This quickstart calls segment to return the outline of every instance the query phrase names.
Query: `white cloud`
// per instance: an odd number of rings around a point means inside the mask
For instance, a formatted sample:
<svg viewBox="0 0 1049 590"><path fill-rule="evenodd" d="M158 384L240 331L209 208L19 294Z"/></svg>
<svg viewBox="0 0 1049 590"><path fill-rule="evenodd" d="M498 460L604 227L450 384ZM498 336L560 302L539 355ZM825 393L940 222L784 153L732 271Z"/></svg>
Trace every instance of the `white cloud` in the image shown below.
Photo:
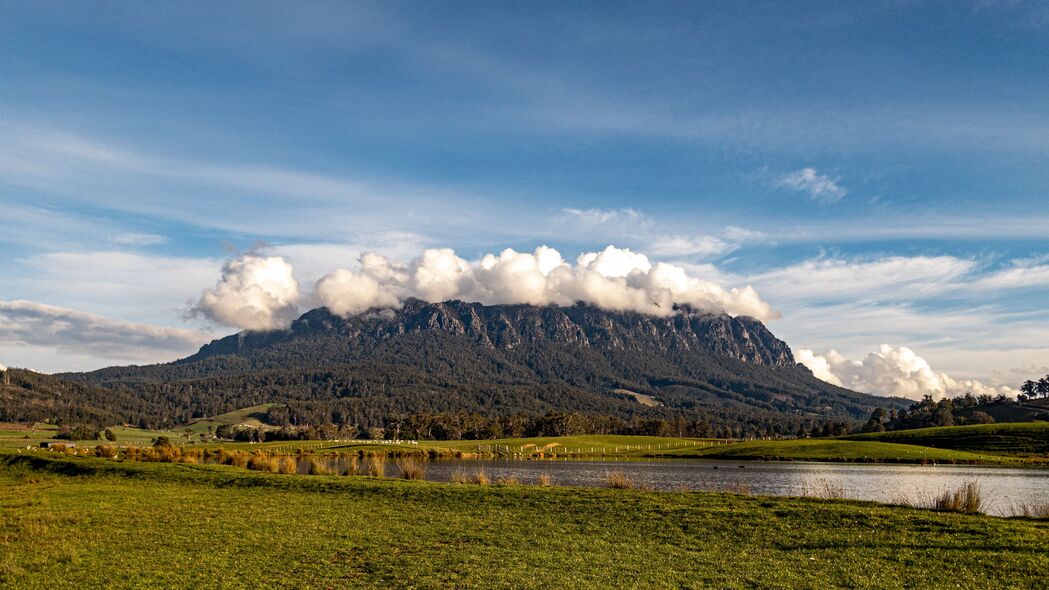
<svg viewBox="0 0 1049 590"><path fill-rule="evenodd" d="M114 319L68 308L21 300L8 301L0 299L0 345L19 347L44 347L64 353L92 355L129 361L148 361L169 360L173 356L191 353L210 339L206 333L187 329L162 327Z"/></svg>
<svg viewBox="0 0 1049 590"><path fill-rule="evenodd" d="M971 287L976 290L991 290L1018 289L1034 287L1044 287L1049 286L1049 263L1047 257L1037 257L1039 258L1014 260L1009 267L989 273L972 282Z"/></svg>
<svg viewBox="0 0 1049 590"><path fill-rule="evenodd" d="M610 246L601 251L581 254L574 265L568 264L556 250L543 246L530 253L506 249L497 255L489 254L473 264L461 258L449 249L429 249L407 264L391 262L380 256L367 254L361 258L358 271L341 269L321 279L317 285L317 295L324 304L334 311L351 314L411 296L434 302L454 298L490 304L523 303L537 305L555 304L564 305L585 301L606 309L629 310L656 315L672 314L674 304L687 304L702 310L752 316L764 320L779 317L752 287L726 289L715 283L691 276L683 267L666 263L651 264L646 255Z"/></svg>
<svg viewBox="0 0 1049 590"><path fill-rule="evenodd" d="M832 349L822 355L805 348L796 352L796 359L810 369L816 377L833 384L858 391L887 396L897 396L918 400L929 394L935 398L952 397L969 392L976 394L999 394L1015 395L1016 391L1006 386L993 387L976 380L956 380L945 373L934 371L926 360L907 347L895 347L883 343L878 351L869 353L862 361L852 361Z"/></svg>
<svg viewBox="0 0 1049 590"><path fill-rule="evenodd" d="M107 316L117 316L134 321L165 325L180 318L187 301L199 297L202 286L212 283L223 263L218 259L159 256L109 250L72 252L62 251L35 255L11 262L10 279L4 286L17 289L20 298L49 302L56 305L72 307Z"/></svg>
<svg viewBox="0 0 1049 590"><path fill-rule="evenodd" d="M695 236L683 235L668 235L655 238L645 249L654 255L672 257L699 257L703 258L725 254L735 249L736 245L718 237L706 235Z"/></svg>
<svg viewBox="0 0 1049 590"><path fill-rule="evenodd" d="M294 319L299 292L298 282L293 278L293 267L280 257L265 257L252 254L246 254L228 262L223 268L222 276L214 288L204 291L191 311L218 323L247 330L269 330L284 327Z"/></svg>
<svg viewBox="0 0 1049 590"><path fill-rule="evenodd" d="M954 289L978 267L977 261L949 256L890 256L872 259L817 258L749 277L755 284L775 293L777 298L818 300L882 298L887 295L894 299L926 297Z"/></svg>
<svg viewBox="0 0 1049 590"><path fill-rule="evenodd" d="M833 179L827 176L819 174L814 168L804 168L788 174L779 179L779 184L800 192L807 192L812 200L823 203L835 203L846 196L847 190L838 184L838 179Z"/></svg>

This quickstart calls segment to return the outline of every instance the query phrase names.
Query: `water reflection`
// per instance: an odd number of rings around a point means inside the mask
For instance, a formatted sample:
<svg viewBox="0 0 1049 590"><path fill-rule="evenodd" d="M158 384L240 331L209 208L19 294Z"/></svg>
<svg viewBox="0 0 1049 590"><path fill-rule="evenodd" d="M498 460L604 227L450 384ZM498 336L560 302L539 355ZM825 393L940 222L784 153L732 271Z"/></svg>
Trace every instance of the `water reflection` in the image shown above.
<svg viewBox="0 0 1049 590"><path fill-rule="evenodd" d="M556 485L587 486L591 487L604 486L609 472L622 471L637 483L659 490L701 489L710 490L749 489L750 493L759 495L798 496L829 490L846 498L887 502L928 498L948 488L953 489L969 481L977 481L986 499L986 512L999 515L1010 514L1021 504L1049 502L1049 470L978 466L944 465L940 466L782 462L730 462L694 460L600 461L574 460L441 460L428 464L426 479L445 482L452 481L453 474L483 469L493 481L512 477L526 484L534 483L541 474L548 474Z"/></svg>

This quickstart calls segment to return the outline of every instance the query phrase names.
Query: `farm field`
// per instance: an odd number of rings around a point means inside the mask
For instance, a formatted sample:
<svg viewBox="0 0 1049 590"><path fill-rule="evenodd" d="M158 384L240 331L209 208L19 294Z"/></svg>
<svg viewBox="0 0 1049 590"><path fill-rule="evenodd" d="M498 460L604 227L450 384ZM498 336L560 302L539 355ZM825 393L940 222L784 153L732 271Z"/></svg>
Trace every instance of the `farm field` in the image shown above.
<svg viewBox="0 0 1049 590"><path fill-rule="evenodd" d="M845 437L845 440L892 442L948 449L1004 455L1029 456L1049 456L1049 422L1028 422L925 428L921 429L862 434Z"/></svg>
<svg viewBox="0 0 1049 590"><path fill-rule="evenodd" d="M389 441L343 440L277 441L258 443L224 441L199 443L199 434L211 426L252 420L252 415L265 410L259 406L197 423L187 428L193 431L187 435L184 428L167 431L155 431L113 426L117 446L149 446L157 436L167 436L173 444L244 450L264 450L280 453L299 451L360 451L396 454L411 453L430 453L443 456L541 458L572 457L623 458L655 457L735 460L824 461L859 462L1003 464L1008 465L1049 463L1049 423L953 427L857 435L834 439L805 439L738 441L715 439L602 435L481 440L435 441ZM6 424L0 427L0 449L35 447L45 440L53 440L58 428L49 424L23 425ZM93 447L103 441L72 441L81 446Z"/></svg>
<svg viewBox="0 0 1049 590"><path fill-rule="evenodd" d="M0 459L0 582L11 588L92 587L177 587L414 588L447 587L473 588L616 587L937 588L1036 587L1049 567L1049 521L944 513L850 501L558 487L454 485L357 477L306 477L256 473L223 466L108 462L98 458L8 454Z"/></svg>

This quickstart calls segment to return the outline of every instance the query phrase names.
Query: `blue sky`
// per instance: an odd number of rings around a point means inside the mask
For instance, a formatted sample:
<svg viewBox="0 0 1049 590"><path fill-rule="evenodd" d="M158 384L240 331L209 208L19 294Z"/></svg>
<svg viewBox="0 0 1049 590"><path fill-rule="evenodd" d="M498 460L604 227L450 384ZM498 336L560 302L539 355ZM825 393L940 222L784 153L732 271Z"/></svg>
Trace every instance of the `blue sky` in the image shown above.
<svg viewBox="0 0 1049 590"><path fill-rule="evenodd" d="M782 316L768 325L796 349L835 350L859 362L883 344L914 349L936 371L1000 387L1049 371L1049 59L1049 5L1031 2L394 3L182 3L170 5L0 2L0 251L0 362L52 371L169 359L232 329L186 313L204 290L215 286L225 261L249 251L288 259L306 298L319 278L371 249L406 262L426 248L451 247L467 261L510 247L523 252L548 244L568 258L612 244L686 267L692 275L731 288L749 284Z"/></svg>

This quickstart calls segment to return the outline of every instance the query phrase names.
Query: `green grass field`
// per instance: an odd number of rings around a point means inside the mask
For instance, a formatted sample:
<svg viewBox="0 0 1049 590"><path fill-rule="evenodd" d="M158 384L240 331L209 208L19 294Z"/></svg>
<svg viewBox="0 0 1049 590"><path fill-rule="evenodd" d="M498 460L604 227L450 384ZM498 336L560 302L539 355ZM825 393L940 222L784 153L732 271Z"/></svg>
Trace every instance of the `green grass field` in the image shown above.
<svg viewBox="0 0 1049 590"><path fill-rule="evenodd" d="M245 408L216 416L194 420L184 427L196 434L206 433L224 425L244 425L257 428L265 425L261 422L265 417L268 409L276 404L269 403Z"/></svg>
<svg viewBox="0 0 1049 590"><path fill-rule="evenodd" d="M261 449L279 452L338 450L399 453L432 451L442 455L525 457L605 457L609 458L654 457L742 460L833 461L859 462L1007 464L1043 464L1049 462L1049 422L936 428L857 435L834 439L804 439L734 442L728 440L604 435L487 440L433 441L393 444L388 441L280 441L260 443L213 442L206 446L246 450ZM167 436L176 444L195 443L208 426L252 422L267 406L258 406L194 423L192 436L188 438L183 429L168 431L152 431L114 426L118 445L148 446L156 436ZM0 450L37 446L44 440L53 440L57 427L38 423L33 430L17 425L0 425ZM75 441L82 446L94 447L99 441Z"/></svg>
<svg viewBox="0 0 1049 590"><path fill-rule="evenodd" d="M44 454L0 455L0 585L11 589L90 588L556 588L1029 588L1042 586L1049 563L1049 521L941 513L858 502L698 493L663 493L626 490L459 485L384 480L362 477L282 476L217 466L127 463Z"/></svg>
<svg viewBox="0 0 1049 590"><path fill-rule="evenodd" d="M847 440L891 442L923 446L1000 455L1031 456L1049 456L1049 422L1031 422L1029 423L1010 423L929 428L853 435L845 438Z"/></svg>
<svg viewBox="0 0 1049 590"><path fill-rule="evenodd" d="M56 440L55 436L58 431L58 427L51 424L37 423L31 426L19 424L3 423L0 427L0 449L24 449L28 446L33 447L38 447L40 442ZM114 426L110 428L117 437L116 445L148 446L158 436L167 436L175 443L184 443L188 440L183 429L167 431L158 431L119 426ZM79 445L92 447L107 441L82 440L80 441L69 441Z"/></svg>

